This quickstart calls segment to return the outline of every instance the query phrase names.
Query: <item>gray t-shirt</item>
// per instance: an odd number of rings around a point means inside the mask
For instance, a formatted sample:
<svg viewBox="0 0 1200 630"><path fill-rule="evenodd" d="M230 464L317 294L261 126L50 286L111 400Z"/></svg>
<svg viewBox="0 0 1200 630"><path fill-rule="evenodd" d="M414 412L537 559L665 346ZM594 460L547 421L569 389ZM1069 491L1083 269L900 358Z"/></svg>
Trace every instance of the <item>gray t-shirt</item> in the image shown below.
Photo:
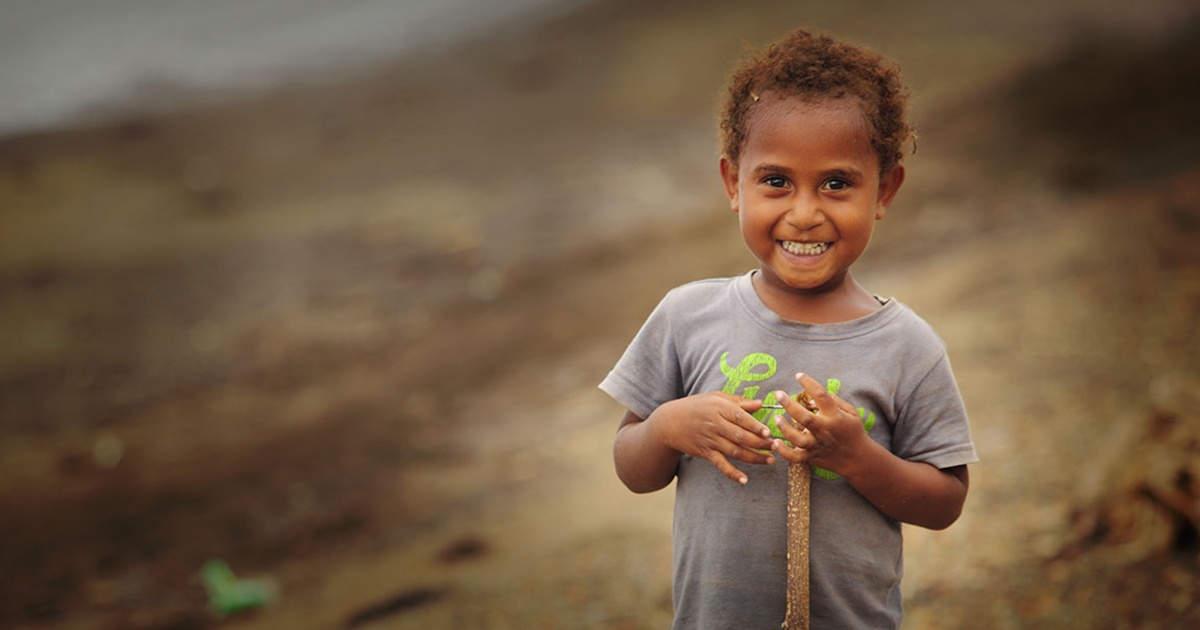
<svg viewBox="0 0 1200 630"><path fill-rule="evenodd" d="M879 310L849 322L815 325L785 321L763 304L752 287L752 272L742 276L693 282L670 291L656 308L600 388L642 419L663 403L693 394L720 391L774 403L773 391L799 392L794 376L800 370L823 382L832 377L841 380L840 396L859 409L871 438L902 458L944 468L977 462L963 404L942 341L922 319L895 299L884 300ZM708 461L684 455L678 467L673 531L675 628L780 628L786 608L786 523L787 461L762 466L733 462L750 477L745 487L727 479ZM812 629L897 628L901 617L902 540L899 522L885 516L834 473L817 470L812 482L810 561ZM755 415L774 429L775 410L764 409Z"/></svg>

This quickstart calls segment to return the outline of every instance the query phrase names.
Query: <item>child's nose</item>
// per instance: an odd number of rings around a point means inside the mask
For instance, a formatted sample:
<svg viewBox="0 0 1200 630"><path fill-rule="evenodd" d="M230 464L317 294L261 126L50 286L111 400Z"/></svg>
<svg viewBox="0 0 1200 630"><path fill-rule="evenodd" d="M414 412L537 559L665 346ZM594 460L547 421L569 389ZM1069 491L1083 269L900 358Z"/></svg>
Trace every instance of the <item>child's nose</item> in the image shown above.
<svg viewBox="0 0 1200 630"><path fill-rule="evenodd" d="M806 194L798 194L793 197L793 201L786 217L789 224L800 230L807 230L822 224L826 221L826 217L821 207L820 199L816 195Z"/></svg>

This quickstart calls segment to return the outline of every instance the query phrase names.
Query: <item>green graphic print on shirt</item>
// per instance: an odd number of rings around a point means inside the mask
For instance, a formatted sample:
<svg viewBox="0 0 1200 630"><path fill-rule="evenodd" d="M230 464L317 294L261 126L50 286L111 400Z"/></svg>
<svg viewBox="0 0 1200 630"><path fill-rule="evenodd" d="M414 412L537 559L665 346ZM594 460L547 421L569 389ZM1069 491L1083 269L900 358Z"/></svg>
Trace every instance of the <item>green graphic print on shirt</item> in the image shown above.
<svg viewBox="0 0 1200 630"><path fill-rule="evenodd" d="M735 368L727 362L729 352L721 354L719 367L726 380L722 392L748 399L756 399L760 386L755 384L773 376L777 370L777 359L770 354L758 352L750 354L741 360ZM782 439L783 435L777 424L779 416L785 414L782 410L764 408L752 414L756 419L769 427L773 437ZM869 432L875 424L876 418L874 412L868 414L864 408L858 407L857 412L864 425L865 431ZM838 474L813 464L812 469L814 474L822 479L832 480L840 478ZM827 382L826 389L835 396L840 391L841 383L838 379L830 378ZM762 401L763 405L774 405L779 403L773 390Z"/></svg>

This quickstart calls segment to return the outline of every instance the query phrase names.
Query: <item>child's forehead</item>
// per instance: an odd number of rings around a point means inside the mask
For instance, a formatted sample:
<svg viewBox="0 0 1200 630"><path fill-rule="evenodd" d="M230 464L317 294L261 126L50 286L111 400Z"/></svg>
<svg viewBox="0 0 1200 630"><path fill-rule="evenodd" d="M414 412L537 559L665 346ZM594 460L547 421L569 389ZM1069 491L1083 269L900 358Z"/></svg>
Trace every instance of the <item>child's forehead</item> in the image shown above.
<svg viewBox="0 0 1200 630"><path fill-rule="evenodd" d="M763 116L777 116L798 114L803 115L826 114L824 113L852 114L866 124L868 120L864 104L859 98L849 95L829 95L791 94L768 91L760 94L756 93L752 94L752 102L749 112L748 123L753 124L756 118Z"/></svg>
<svg viewBox="0 0 1200 630"><path fill-rule="evenodd" d="M781 98L760 98L754 111L749 116L742 157L756 163L762 159L772 163L802 156L806 159L833 159L839 161L878 162L878 155L873 146L871 129L858 103L850 99L817 99ZM748 162L742 166L751 167Z"/></svg>
<svg viewBox="0 0 1200 630"><path fill-rule="evenodd" d="M809 122L819 125L850 125L852 130L868 140L873 134L860 101L851 97L829 98L815 98L768 95L761 96L749 114L747 122L747 141L754 137L756 132L777 128L782 125L791 125L797 122Z"/></svg>

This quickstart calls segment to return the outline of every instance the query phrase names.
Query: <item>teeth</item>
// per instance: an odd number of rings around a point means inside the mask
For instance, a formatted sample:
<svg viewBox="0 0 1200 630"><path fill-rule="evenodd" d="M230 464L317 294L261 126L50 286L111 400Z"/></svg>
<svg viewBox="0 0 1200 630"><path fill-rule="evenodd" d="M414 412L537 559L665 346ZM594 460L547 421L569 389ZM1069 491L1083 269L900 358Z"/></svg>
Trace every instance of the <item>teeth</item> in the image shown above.
<svg viewBox="0 0 1200 630"><path fill-rule="evenodd" d="M789 252L798 255L819 255L828 249L831 244L827 242L817 243L807 243L791 241L781 241L783 248Z"/></svg>

